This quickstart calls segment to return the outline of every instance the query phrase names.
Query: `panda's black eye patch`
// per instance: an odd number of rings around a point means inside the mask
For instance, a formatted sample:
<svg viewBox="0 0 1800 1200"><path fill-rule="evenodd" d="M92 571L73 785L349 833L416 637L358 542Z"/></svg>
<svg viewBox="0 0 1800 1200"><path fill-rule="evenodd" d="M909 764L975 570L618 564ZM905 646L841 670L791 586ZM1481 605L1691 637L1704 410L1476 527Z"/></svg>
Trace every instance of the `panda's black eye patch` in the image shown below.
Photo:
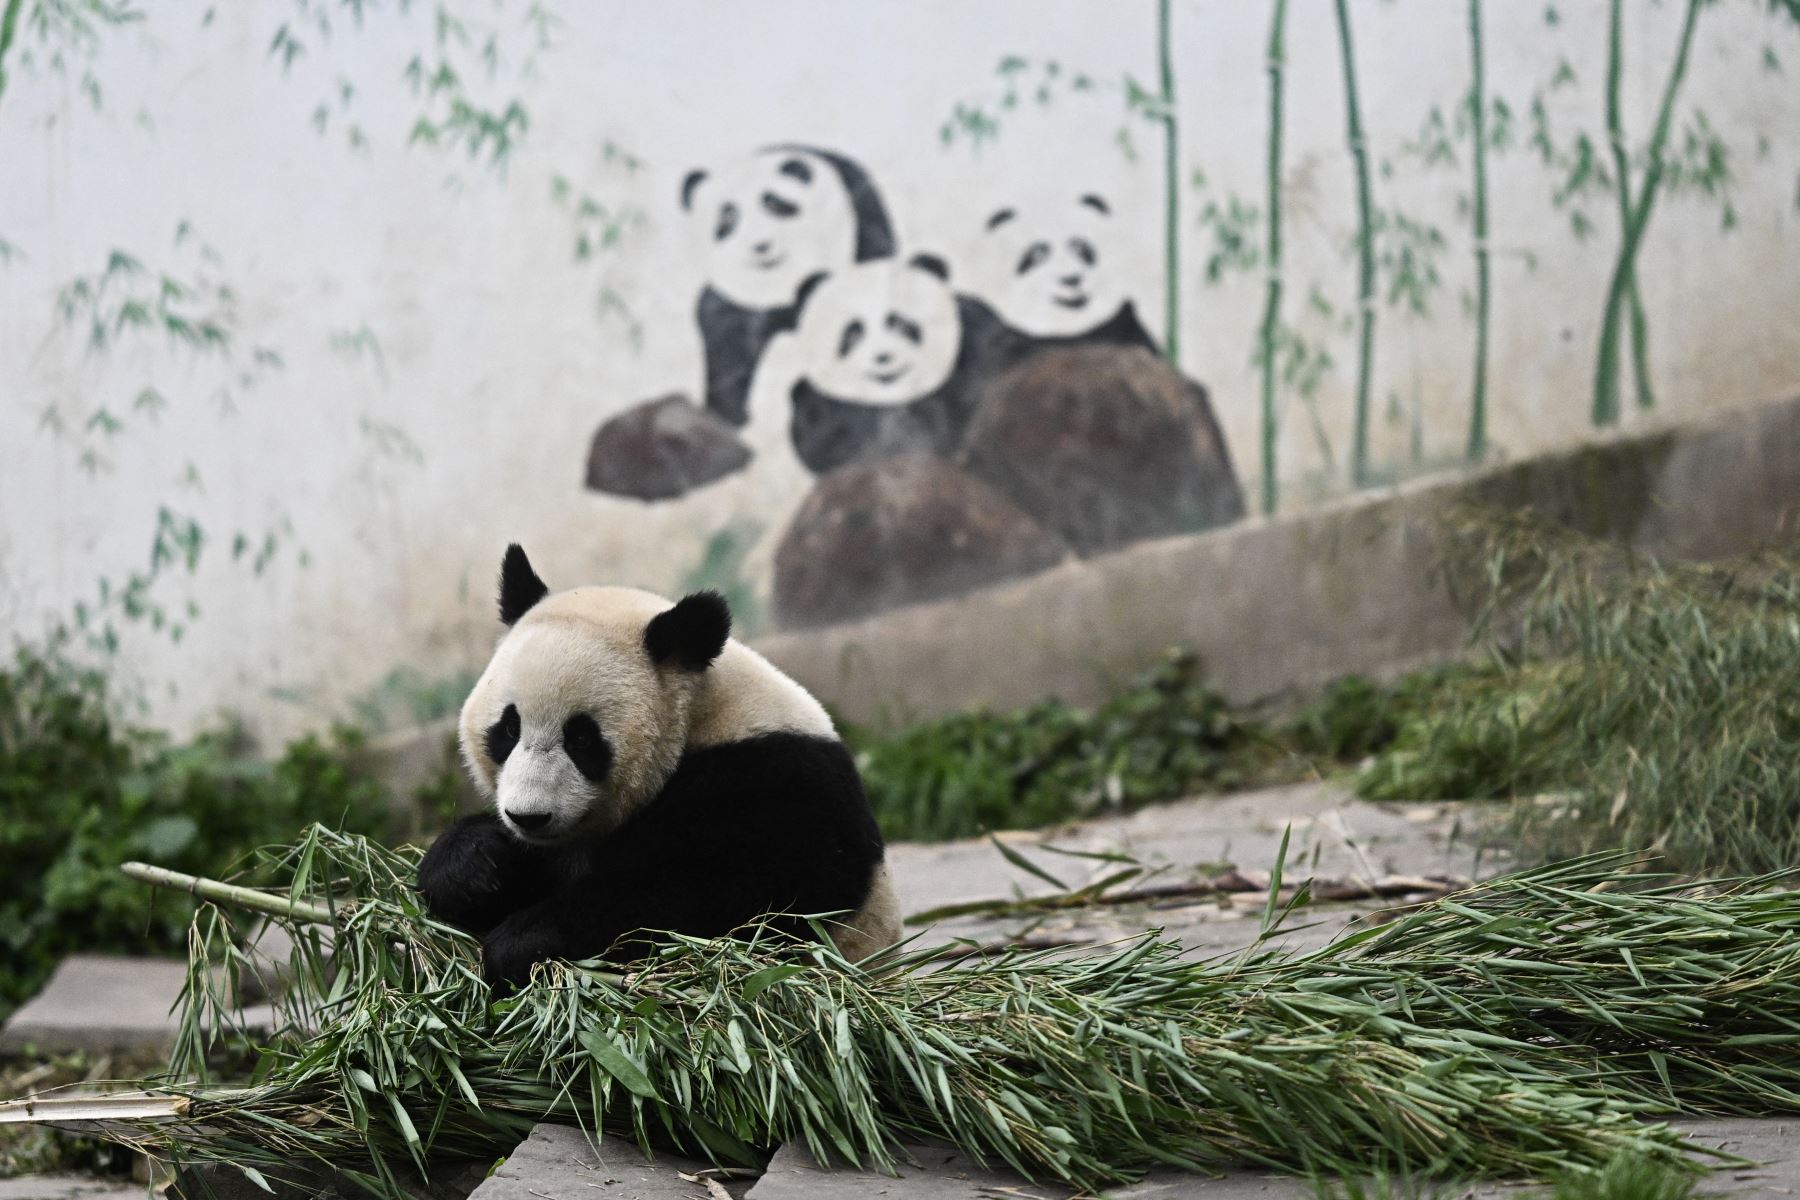
<svg viewBox="0 0 1800 1200"><path fill-rule="evenodd" d="M791 158L784 161L779 168L779 173L809 186L813 176L812 170L804 160L796 158Z"/></svg>
<svg viewBox="0 0 1800 1200"><path fill-rule="evenodd" d="M773 192L765 192L762 197L761 202L763 209L771 215L779 219L788 219L799 213L800 209L798 205Z"/></svg>
<svg viewBox="0 0 1800 1200"><path fill-rule="evenodd" d="M1050 256L1051 248L1047 242L1040 241L1032 244L1022 256L1017 267L1016 273L1021 275L1025 274L1039 266Z"/></svg>
<svg viewBox="0 0 1800 1200"><path fill-rule="evenodd" d="M1097 252L1092 243L1085 239L1077 237L1069 242L1070 251L1084 265L1093 266L1097 259Z"/></svg>
<svg viewBox="0 0 1800 1200"><path fill-rule="evenodd" d="M898 312L888 314L884 326L890 331L916 345L922 344L922 327Z"/></svg>
<svg viewBox="0 0 1800 1200"><path fill-rule="evenodd" d="M842 332L838 349L838 356L842 358L847 357L862 341L866 332L864 323L858 319L850 322Z"/></svg>
<svg viewBox="0 0 1800 1200"><path fill-rule="evenodd" d="M736 204L731 202L727 202L721 206L714 234L716 240L721 241L726 239L737 227L739 220L739 210Z"/></svg>
<svg viewBox="0 0 1800 1200"><path fill-rule="evenodd" d="M521 733L521 720L517 707L508 703L499 719L488 728L484 737L484 747L491 760L497 765L503 764L517 744Z"/></svg>
<svg viewBox="0 0 1800 1200"><path fill-rule="evenodd" d="M598 783L609 772L613 757L612 749L593 718L585 713L576 713L567 718L563 727L563 749L571 761L587 780Z"/></svg>

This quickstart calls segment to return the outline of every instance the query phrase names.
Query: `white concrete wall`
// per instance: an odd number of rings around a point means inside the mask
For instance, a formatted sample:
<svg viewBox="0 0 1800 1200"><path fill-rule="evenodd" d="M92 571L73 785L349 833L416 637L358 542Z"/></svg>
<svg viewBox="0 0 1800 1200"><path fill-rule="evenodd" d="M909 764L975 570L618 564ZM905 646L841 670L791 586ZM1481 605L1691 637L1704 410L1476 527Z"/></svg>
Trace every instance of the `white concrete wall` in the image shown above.
<svg viewBox="0 0 1800 1200"><path fill-rule="evenodd" d="M232 709L272 736L322 722L401 665L435 678L478 667L492 636L491 579L506 541L523 541L552 585L606 579L674 589L718 529L794 498L807 482L796 470L751 472L678 501L650 506L583 490L581 464L595 425L643 398L698 387L701 360L691 307L704 279L704 245L675 203L684 174L773 142L812 143L854 156L877 180L905 249L935 247L961 268L995 204L1096 189L1112 200L1128 289L1153 332L1162 335L1160 134L1122 111L1120 78L1156 81L1156 6L1039 0L732 5L671 1L558 6L547 46L535 47L520 6L450 5L500 34L492 81L469 50L454 50L483 98L522 100L531 125L502 171L406 142L420 107L401 74L414 53L435 54L429 6L339 22L283 70L268 48L282 23L319 6L162 4L56 71L27 31L0 101L0 236L18 251L0 270L0 632L29 638L147 560L161 504L194 518L208 537L195 573L171 572L153 592L187 626L181 641L125 621L119 658L161 722L183 730ZM1659 407L1625 421L1643 424L1780 398L1799 388L1800 32L1744 1L1705 12L1678 115L1702 108L1729 148L1735 228L1723 232L1718 199L1664 195L1639 264ZM1514 107L1515 145L1490 163L1494 270L1492 441L1513 457L1587 437L1599 314L1619 235L1614 200L1586 198L1593 235L1578 240L1547 171L1524 146L1531 96L1543 95L1560 138L1586 129L1603 154L1605 7L1601 0L1564 0L1554 27L1538 2L1488 0L1489 87ZM1364 112L1378 165L1375 196L1443 229L1442 285L1425 320L1381 308L1374 373L1376 463L1407 470L1416 404L1428 462L1455 456L1465 442L1473 328L1462 301L1472 279L1465 165L1431 170L1401 153L1433 106L1451 110L1469 84L1465 7L1445 0L1360 0L1352 5ZM1258 271L1207 284L1202 204L1229 192L1261 205L1266 142L1265 3L1177 0L1173 30L1184 175L1204 169L1209 188L1183 183L1182 368L1206 383L1249 492L1260 432L1253 353L1263 291ZM1326 0L1292 0L1287 90L1288 312L1303 314L1311 284L1341 310L1354 304L1354 210L1335 26ZM59 288L102 269L115 247L172 276L228 284L231 357L198 356L146 335L94 353L56 317ZM1340 472L1329 477L1314 429L1290 390L1279 446L1287 505L1342 489L1352 408L1353 338L1326 330L1335 364L1313 400ZM994 64L1009 53L1089 73L1102 87L1043 107L1028 98L980 152L938 136L957 101L998 98ZM1630 141L1646 139L1684 5L1630 2L1624 95ZM578 262L569 215L551 196L554 176L635 217L615 250ZM259 543L273 529L281 543L260 576L230 552L236 531ZM168 398L158 419L132 407L146 385ZM629 318L600 309L603 288L628 302ZM98 409L118 415L118 433L89 427ZM602 152L610 143L642 163L632 171ZM280 368L255 364L254 345L278 352ZM103 88L98 109L81 86L89 71ZM1576 82L1549 86L1565 58ZM1135 161L1114 142L1130 126Z"/></svg>

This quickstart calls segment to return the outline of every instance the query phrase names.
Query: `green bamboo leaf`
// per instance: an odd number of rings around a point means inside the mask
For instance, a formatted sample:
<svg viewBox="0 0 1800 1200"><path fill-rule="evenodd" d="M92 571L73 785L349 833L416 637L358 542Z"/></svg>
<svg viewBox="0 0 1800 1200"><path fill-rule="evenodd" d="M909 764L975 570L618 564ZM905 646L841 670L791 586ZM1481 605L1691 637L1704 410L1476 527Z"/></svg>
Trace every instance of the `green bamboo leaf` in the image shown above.
<svg viewBox="0 0 1800 1200"><path fill-rule="evenodd" d="M741 990L741 995L745 1001L752 1001L769 987L800 974L807 969L805 965L789 963L764 968L753 973L745 980Z"/></svg>
<svg viewBox="0 0 1800 1200"><path fill-rule="evenodd" d="M1062 891L1069 891L1069 886L1004 843L990 832L989 841L1006 860L1016 867L1048 883Z"/></svg>
<svg viewBox="0 0 1800 1200"><path fill-rule="evenodd" d="M583 1030L579 1035L580 1043L603 1070L633 1094L645 1099L656 1100L660 1098L654 1085L641 1067L610 1039L595 1030Z"/></svg>

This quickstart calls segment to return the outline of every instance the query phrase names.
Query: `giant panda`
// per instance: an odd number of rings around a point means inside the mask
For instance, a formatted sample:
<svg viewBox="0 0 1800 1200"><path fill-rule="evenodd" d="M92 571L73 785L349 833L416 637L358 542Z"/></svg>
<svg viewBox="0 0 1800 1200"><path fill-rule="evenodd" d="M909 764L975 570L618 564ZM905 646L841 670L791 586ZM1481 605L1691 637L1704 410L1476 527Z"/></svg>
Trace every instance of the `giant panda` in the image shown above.
<svg viewBox="0 0 1800 1200"><path fill-rule="evenodd" d="M819 475L854 462L906 453L932 453L949 459L954 453L997 361L1007 357L996 343L1001 333L987 308L951 289L947 264L936 255L920 254L863 263L809 280L801 292L796 336L805 373L791 388L789 422L794 448L808 469Z"/></svg>
<svg viewBox="0 0 1800 1200"><path fill-rule="evenodd" d="M684 176L680 200L707 246L706 283L695 308L705 359L705 409L736 427L746 424L749 393L755 370L771 338L793 327L798 290L809 277L893 254L895 241L884 203L864 168L843 155L807 146L777 144L718 170L695 169Z"/></svg>
<svg viewBox="0 0 1800 1200"><path fill-rule="evenodd" d="M498 989L518 987L541 960L601 957L624 962L649 952L661 932L721 937L767 914L787 934L810 936L805 915L837 914L824 923L841 954L857 961L898 940L899 925L881 837L850 755L818 700L759 655L730 637L730 612L719 594L701 591L676 602L626 587L580 587L550 595L519 546L511 545L503 558L499 606L507 630L461 711L459 740L469 773L495 810L461 819L435 840L418 867L418 887L433 916L481 936L484 976Z"/></svg>
<svg viewBox="0 0 1800 1200"><path fill-rule="evenodd" d="M989 214L977 246L978 291L991 306L1009 337L1009 353L1015 362L1040 349L1092 343L1138 346L1160 354L1158 344L1142 323L1116 271L1109 266L1111 208L1101 196L1089 192L1071 204L1002 207Z"/></svg>

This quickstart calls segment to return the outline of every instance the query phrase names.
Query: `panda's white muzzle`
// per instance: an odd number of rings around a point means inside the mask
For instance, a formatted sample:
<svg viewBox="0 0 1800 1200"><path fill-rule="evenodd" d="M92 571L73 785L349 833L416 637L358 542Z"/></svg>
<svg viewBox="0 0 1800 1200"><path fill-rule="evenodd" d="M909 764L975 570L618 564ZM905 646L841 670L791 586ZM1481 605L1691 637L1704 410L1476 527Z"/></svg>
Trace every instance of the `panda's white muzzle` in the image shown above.
<svg viewBox="0 0 1800 1200"><path fill-rule="evenodd" d="M599 793L595 785L585 778L559 746L533 747L521 744L508 756L496 780L495 803L502 820L513 833L530 843L560 842L577 832L592 814Z"/></svg>

